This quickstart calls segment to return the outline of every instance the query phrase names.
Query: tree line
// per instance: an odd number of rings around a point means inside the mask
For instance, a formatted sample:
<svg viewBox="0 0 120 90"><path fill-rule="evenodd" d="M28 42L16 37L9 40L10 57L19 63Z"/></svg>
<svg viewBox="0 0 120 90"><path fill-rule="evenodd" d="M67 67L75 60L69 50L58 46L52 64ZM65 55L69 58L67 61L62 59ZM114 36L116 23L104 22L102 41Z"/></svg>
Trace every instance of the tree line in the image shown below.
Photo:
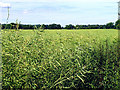
<svg viewBox="0 0 120 90"><path fill-rule="evenodd" d="M104 25L97 25L99 24L93 25L88 24L90 25L76 25L68 24L70 25L65 25L65 27L63 27L59 24L51 24L47 25L43 24L42 25L38 24L37 25L33 25L27 24L29 25L23 24L18 24L14 23L6 24L2 24L2 29L39 29L37 28L44 29L120 29L120 20L117 20L115 23L111 22L108 23Z"/></svg>

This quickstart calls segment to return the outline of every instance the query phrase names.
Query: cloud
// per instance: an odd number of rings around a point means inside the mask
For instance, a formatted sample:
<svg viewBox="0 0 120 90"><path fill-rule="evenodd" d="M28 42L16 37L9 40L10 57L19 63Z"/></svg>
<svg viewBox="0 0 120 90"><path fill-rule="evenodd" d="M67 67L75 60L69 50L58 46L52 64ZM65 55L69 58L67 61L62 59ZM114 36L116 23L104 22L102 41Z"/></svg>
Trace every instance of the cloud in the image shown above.
<svg viewBox="0 0 120 90"><path fill-rule="evenodd" d="M28 10L24 10L23 13L26 14L30 12Z"/></svg>
<svg viewBox="0 0 120 90"><path fill-rule="evenodd" d="M118 2L120 0L35 0L37 1L33 0L5 0L3 1L10 2L87 2L85 3L90 2Z"/></svg>
<svg viewBox="0 0 120 90"><path fill-rule="evenodd" d="M6 3L0 2L0 7L7 8L5 7L10 7L12 6L8 3Z"/></svg>

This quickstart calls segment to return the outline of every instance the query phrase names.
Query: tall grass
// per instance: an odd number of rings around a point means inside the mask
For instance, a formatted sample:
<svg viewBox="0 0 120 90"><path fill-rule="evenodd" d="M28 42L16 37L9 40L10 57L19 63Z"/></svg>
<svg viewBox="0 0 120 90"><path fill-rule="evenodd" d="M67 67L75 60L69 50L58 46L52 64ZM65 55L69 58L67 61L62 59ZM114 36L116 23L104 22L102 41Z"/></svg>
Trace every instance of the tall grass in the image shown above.
<svg viewBox="0 0 120 90"><path fill-rule="evenodd" d="M2 26L0 22L0 89L2 89L2 43L1 45L2 41L1 28Z"/></svg>
<svg viewBox="0 0 120 90"><path fill-rule="evenodd" d="M104 35L103 34L104 38L99 38L95 35L94 31L88 32L90 31L84 32L86 31L78 31L83 34L78 34L78 32L73 31L72 30L70 34L69 31L64 31L62 32L58 31L57 32L53 31L44 31L42 32L38 30L31 31L29 35L24 34L28 32L18 31L13 31L2 32L3 36L2 41L2 49L3 71L2 73L3 77L3 85L2 83L3 88L30 88L34 89L38 88L45 89L63 89L68 88L66 89L75 88L119 88L120 82L120 67L118 66L120 63L118 57L118 38L112 35L112 29L110 32L108 31L113 38Z"/></svg>

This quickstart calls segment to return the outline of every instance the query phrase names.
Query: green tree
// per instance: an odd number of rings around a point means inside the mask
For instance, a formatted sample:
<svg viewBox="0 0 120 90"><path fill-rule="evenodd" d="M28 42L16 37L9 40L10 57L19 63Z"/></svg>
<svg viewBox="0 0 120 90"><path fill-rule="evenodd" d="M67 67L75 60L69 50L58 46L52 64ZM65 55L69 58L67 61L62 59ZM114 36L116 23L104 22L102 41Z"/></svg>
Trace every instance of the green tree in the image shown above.
<svg viewBox="0 0 120 90"><path fill-rule="evenodd" d="M71 24L67 25L66 24L65 29L75 29L75 26Z"/></svg>
<svg viewBox="0 0 120 90"><path fill-rule="evenodd" d="M45 25L43 23L40 27L40 29L44 29L43 30L45 29Z"/></svg>
<svg viewBox="0 0 120 90"><path fill-rule="evenodd" d="M106 29L113 29L114 27L114 23L112 22L110 22L106 24Z"/></svg>
<svg viewBox="0 0 120 90"><path fill-rule="evenodd" d="M116 29L120 29L120 19L116 21L115 24Z"/></svg>
<svg viewBox="0 0 120 90"><path fill-rule="evenodd" d="M61 29L62 28L60 24L58 24L52 23L54 24L50 24L46 27L48 27L48 29Z"/></svg>

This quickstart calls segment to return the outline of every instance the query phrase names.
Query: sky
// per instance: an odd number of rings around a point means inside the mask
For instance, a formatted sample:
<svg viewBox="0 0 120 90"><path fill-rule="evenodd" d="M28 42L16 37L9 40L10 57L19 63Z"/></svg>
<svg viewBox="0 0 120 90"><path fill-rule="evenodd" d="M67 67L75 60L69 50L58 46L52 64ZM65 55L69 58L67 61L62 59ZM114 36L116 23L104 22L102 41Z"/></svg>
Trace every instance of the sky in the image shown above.
<svg viewBox="0 0 120 90"><path fill-rule="evenodd" d="M118 18L118 3L116 3L120 0L4 0L0 1L0 19L1 23L6 23L6 21L8 13L8 8L6 7L9 7L9 14L10 14L8 22L10 23L12 22L16 22L17 18L22 24L51 24L53 23L60 24L63 26L69 24L77 25L78 24L105 24L109 22L115 22Z"/></svg>

